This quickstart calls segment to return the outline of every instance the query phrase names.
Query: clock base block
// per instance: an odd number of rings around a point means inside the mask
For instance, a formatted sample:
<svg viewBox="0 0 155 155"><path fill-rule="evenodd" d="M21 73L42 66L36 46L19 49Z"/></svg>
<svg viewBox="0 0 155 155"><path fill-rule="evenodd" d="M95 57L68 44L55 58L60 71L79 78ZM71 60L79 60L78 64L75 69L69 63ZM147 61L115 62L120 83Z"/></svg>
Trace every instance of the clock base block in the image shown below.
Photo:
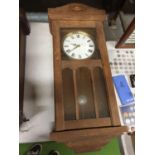
<svg viewBox="0 0 155 155"><path fill-rule="evenodd" d="M55 131L50 134L50 140L60 142L66 144L69 148L73 149L76 153L87 152L89 152L99 150L105 145L113 138L119 136L123 133L128 131L128 128L126 126L122 126L118 127L111 127L101 128L83 129L79 130L61 131Z"/></svg>

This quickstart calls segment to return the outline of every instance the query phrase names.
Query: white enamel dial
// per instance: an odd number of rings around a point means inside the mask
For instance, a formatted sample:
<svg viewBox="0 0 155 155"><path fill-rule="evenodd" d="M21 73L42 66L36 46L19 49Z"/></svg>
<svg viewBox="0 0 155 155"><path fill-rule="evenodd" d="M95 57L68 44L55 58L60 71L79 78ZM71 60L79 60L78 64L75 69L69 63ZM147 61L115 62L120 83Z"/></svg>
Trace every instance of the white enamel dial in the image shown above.
<svg viewBox="0 0 155 155"><path fill-rule="evenodd" d="M82 31L77 31L69 33L65 36L63 43L63 50L67 56L68 56L74 59L85 59L90 57L94 54L95 48L95 44L91 37L86 33Z"/></svg>

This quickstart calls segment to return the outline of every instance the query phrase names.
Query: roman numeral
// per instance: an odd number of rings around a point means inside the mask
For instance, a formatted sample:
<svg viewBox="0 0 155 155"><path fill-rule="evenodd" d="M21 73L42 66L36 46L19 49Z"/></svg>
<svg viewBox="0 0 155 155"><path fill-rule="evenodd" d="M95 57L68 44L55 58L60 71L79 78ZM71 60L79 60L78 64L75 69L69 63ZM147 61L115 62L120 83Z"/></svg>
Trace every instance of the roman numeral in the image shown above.
<svg viewBox="0 0 155 155"><path fill-rule="evenodd" d="M65 51L68 53L70 53L72 51L68 49L68 50Z"/></svg>
<svg viewBox="0 0 155 155"><path fill-rule="evenodd" d="M91 53L94 51L89 49L88 51Z"/></svg>
<svg viewBox="0 0 155 155"><path fill-rule="evenodd" d="M81 35L77 34L77 38L80 38L80 36Z"/></svg>
<svg viewBox="0 0 155 155"><path fill-rule="evenodd" d="M89 55L86 53L85 54L88 58Z"/></svg>
<svg viewBox="0 0 155 155"><path fill-rule="evenodd" d="M94 47L94 45L89 45L89 47Z"/></svg>
<svg viewBox="0 0 155 155"><path fill-rule="evenodd" d="M70 56L75 57L75 53L71 53L73 54Z"/></svg>
<svg viewBox="0 0 155 155"><path fill-rule="evenodd" d="M81 55L78 55L78 58L81 59Z"/></svg>
<svg viewBox="0 0 155 155"><path fill-rule="evenodd" d="M68 45L64 45L64 47L70 47Z"/></svg>

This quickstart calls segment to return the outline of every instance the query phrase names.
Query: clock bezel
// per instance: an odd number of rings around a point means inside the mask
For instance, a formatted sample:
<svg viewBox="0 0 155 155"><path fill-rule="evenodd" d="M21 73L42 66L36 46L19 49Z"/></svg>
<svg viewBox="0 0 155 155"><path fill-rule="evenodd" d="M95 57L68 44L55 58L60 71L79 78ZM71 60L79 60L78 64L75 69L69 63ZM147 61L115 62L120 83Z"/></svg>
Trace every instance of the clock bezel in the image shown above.
<svg viewBox="0 0 155 155"><path fill-rule="evenodd" d="M96 42L93 36L87 32L83 31L85 30L82 30L78 29L80 30L77 29L73 30L72 28L71 32L69 32L63 36L62 43L61 44L62 50L66 56L72 60L80 60L80 61L89 59L89 58L93 57L93 56L95 53L97 48L96 47ZM82 59L75 58L69 55L65 52L64 47L63 45L66 38L72 34L77 33L75 32L79 33L84 34L89 37L92 41L94 45L94 50L92 54L86 58L82 58Z"/></svg>

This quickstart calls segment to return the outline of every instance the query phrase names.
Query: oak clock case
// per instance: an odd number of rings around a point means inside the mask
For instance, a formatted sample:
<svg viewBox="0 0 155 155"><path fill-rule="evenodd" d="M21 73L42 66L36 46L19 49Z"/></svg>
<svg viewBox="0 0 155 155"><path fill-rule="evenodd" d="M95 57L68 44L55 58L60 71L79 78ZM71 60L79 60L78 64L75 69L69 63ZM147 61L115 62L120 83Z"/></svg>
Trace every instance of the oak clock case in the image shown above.
<svg viewBox="0 0 155 155"><path fill-rule="evenodd" d="M48 9L48 13L51 32L53 36L53 43L54 65L55 111L55 130L50 134L51 140L64 143L75 151L80 152L92 151L100 149L104 145L109 142L111 138L112 138L117 136L128 130L125 126L121 126L115 95L111 74L108 58L103 28L103 22L106 16L104 10L98 10L82 4L73 3L53 9Z"/></svg>

